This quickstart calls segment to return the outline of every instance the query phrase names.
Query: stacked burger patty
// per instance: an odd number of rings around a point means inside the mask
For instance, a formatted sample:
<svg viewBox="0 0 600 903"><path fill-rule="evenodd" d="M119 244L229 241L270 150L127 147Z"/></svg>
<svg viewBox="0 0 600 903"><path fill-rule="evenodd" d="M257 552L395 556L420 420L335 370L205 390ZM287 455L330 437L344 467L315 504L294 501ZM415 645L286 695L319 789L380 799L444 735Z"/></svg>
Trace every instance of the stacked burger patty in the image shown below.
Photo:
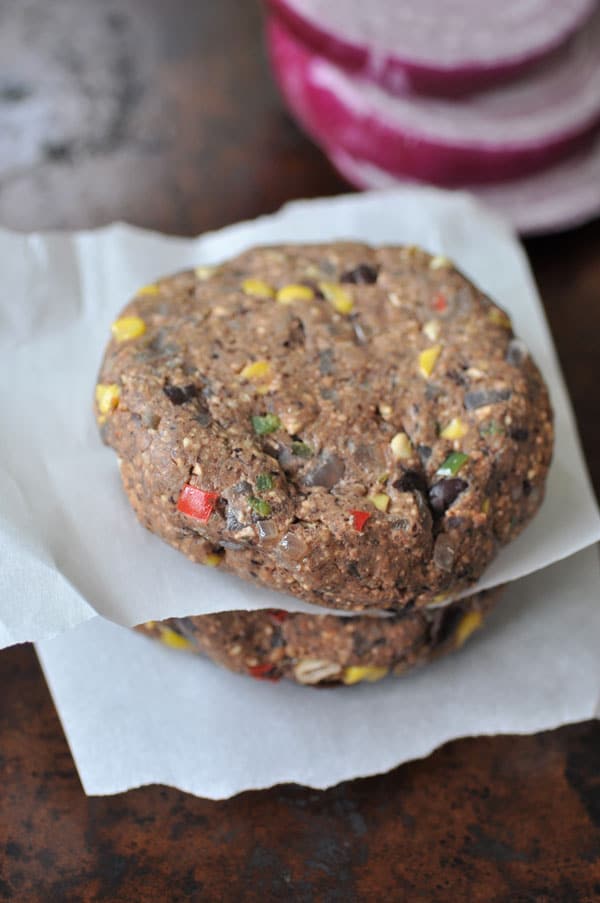
<svg viewBox="0 0 600 903"><path fill-rule="evenodd" d="M465 641L494 602L496 593L481 593L453 602L478 580L501 546L516 537L541 505L553 441L551 409L545 385L524 344L514 336L509 317L459 273L450 260L410 247L373 248L354 243L256 248L218 267L180 273L141 289L115 322L96 388L96 413L104 441L117 451L124 488L141 523L193 560L291 594L319 607L311 614L276 611L232 612L151 623L142 627L171 645L201 651L232 669L263 678L288 677L307 684L356 682L403 671ZM344 616L323 613L322 608L339 609Z"/></svg>
<svg viewBox="0 0 600 903"><path fill-rule="evenodd" d="M527 201L539 203L540 184L526 178L547 171L548 186L556 184L555 171L568 159L578 160L583 174L598 154L596 138L600 121L600 10L594 0L555 3L548 0L526 3L515 0L496 5L428 0L419 4L349 0L270 0L267 39L273 70L287 104L302 125L350 182L362 188L415 180L448 187L469 186L503 207L500 195L489 191L495 186L521 187L522 197L512 219L518 227L534 220L526 214ZM572 175L565 171L563 189L575 192Z"/></svg>

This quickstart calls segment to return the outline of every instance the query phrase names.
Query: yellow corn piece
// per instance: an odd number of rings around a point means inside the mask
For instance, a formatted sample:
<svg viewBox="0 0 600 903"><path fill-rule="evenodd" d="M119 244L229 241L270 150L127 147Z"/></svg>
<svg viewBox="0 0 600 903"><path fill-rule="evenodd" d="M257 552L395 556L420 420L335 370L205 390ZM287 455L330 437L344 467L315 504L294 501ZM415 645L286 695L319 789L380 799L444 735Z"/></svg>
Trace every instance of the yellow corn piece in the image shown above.
<svg viewBox="0 0 600 903"><path fill-rule="evenodd" d="M204 560L204 564L210 567L218 567L222 559L222 555L215 553L209 553Z"/></svg>
<svg viewBox="0 0 600 903"><path fill-rule="evenodd" d="M455 634L455 644L457 648L461 647L471 635L476 630L481 626L483 619L481 612L473 610L465 614L459 624Z"/></svg>
<svg viewBox="0 0 600 903"><path fill-rule="evenodd" d="M313 289L308 286L300 284L289 284L279 289L276 294L276 300L281 303L286 304L296 301L309 301L314 299L315 295Z"/></svg>
<svg viewBox="0 0 600 903"><path fill-rule="evenodd" d="M120 398L120 387L116 384L97 384L95 394L96 403L100 414L105 415L117 408Z"/></svg>
<svg viewBox="0 0 600 903"><path fill-rule="evenodd" d="M457 440L462 438L468 433L468 426L459 418L453 418L442 430L440 434L441 438L452 440Z"/></svg>
<svg viewBox="0 0 600 903"><path fill-rule="evenodd" d="M512 329L512 322L508 315L502 310L496 307L490 307L488 311L488 319L494 324L510 330Z"/></svg>
<svg viewBox="0 0 600 903"><path fill-rule="evenodd" d="M446 268L451 268L453 265L452 261L447 257L443 255L436 255L430 260L429 267L430 269L435 270Z"/></svg>
<svg viewBox="0 0 600 903"><path fill-rule="evenodd" d="M362 681L375 682L385 677L388 672L388 668L384 667L368 666L350 666L345 668L342 674L342 680L344 684L351 685Z"/></svg>
<svg viewBox="0 0 600 903"><path fill-rule="evenodd" d="M430 376L435 366L441 351L441 345L436 345L422 351L419 355L418 359L419 369L422 375L426 378Z"/></svg>
<svg viewBox="0 0 600 903"><path fill-rule="evenodd" d="M247 278L241 283L242 290L245 294L262 298L273 298L275 295L275 291L269 284L262 280L254 278Z"/></svg>
<svg viewBox="0 0 600 903"><path fill-rule="evenodd" d="M146 333L146 326L144 321L138 316L125 316L116 320L111 326L112 334L117 342L121 342L137 338Z"/></svg>
<svg viewBox="0 0 600 903"><path fill-rule="evenodd" d="M394 460L400 460L410 458L413 453L413 448L409 438L405 432L399 432L394 436L390 442L390 446Z"/></svg>
<svg viewBox="0 0 600 903"><path fill-rule="evenodd" d="M434 608L441 607L448 604L449 597L449 593L445 592L441 592L432 597L431 601L427 603L426 608Z"/></svg>
<svg viewBox="0 0 600 903"><path fill-rule="evenodd" d="M150 296L159 294L160 290L159 286L156 284L148 284L139 288L136 293L136 296Z"/></svg>
<svg viewBox="0 0 600 903"><path fill-rule="evenodd" d="M353 299L343 287L335 283L323 282L319 282L319 288L325 297L333 306L337 312L343 315L349 315L353 309L354 305Z"/></svg>
<svg viewBox="0 0 600 903"><path fill-rule="evenodd" d="M486 498L483 503L481 509L481 510L486 516L489 512L490 508L490 499Z"/></svg>
<svg viewBox="0 0 600 903"><path fill-rule="evenodd" d="M195 268L194 272L197 278L201 281L205 281L211 277L215 272L217 268L213 266L202 265Z"/></svg>
<svg viewBox="0 0 600 903"><path fill-rule="evenodd" d="M272 371L271 364L266 360L259 360L248 364L240 371L240 378L250 381L263 381L272 377Z"/></svg>
<svg viewBox="0 0 600 903"><path fill-rule="evenodd" d="M385 493L377 493L370 497L370 500L379 511L386 512L389 506L390 502L390 497Z"/></svg>
<svg viewBox="0 0 600 903"><path fill-rule="evenodd" d="M178 649L189 649L193 648L191 643L188 640L177 633L169 627L160 624L158 625L160 632L160 639L163 643L171 648Z"/></svg>
<svg viewBox="0 0 600 903"><path fill-rule="evenodd" d="M439 337L441 329L441 323L437 320L433 319L425 323L423 327L423 333L432 341L436 341Z"/></svg>

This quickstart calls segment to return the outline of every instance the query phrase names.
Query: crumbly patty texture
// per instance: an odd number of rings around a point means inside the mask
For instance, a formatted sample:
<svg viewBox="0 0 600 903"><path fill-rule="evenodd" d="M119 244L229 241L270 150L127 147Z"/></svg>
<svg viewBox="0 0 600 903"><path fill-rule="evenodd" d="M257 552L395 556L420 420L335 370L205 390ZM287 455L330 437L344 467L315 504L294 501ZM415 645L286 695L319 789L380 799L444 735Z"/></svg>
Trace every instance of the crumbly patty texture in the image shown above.
<svg viewBox="0 0 600 903"><path fill-rule="evenodd" d="M141 289L114 324L96 388L96 413L104 441L118 452L124 488L141 523L194 560L219 567L316 604L354 611L424 605L476 582L501 546L514 539L541 505L553 444L552 414L546 386L524 344L514 336L508 316L476 288L448 260L411 247L374 248L354 243L256 248L220 266L181 273Z"/></svg>
<svg viewBox="0 0 600 903"><path fill-rule="evenodd" d="M387 618L366 615L347 617L293 613L277 610L247 612L235 611L212 615L171 619L140 625L137 629L157 638L170 647L203 654L230 670L260 679L276 681L284 677L305 685L350 684L381 679L389 674L399 674L459 647L482 625L484 618L496 603L500 589L477 594L442 607L405 610Z"/></svg>

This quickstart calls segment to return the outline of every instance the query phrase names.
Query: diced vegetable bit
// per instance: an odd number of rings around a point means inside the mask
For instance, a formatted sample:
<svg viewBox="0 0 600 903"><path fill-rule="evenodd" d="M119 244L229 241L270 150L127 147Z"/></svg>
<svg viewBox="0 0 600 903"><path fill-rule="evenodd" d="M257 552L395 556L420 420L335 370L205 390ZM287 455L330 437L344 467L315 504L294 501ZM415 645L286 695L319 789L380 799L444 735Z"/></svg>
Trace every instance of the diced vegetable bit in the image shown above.
<svg viewBox="0 0 600 903"><path fill-rule="evenodd" d="M444 268L451 268L453 265L452 261L447 257L443 255L436 255L430 260L429 265L429 269L436 270Z"/></svg>
<svg viewBox="0 0 600 903"><path fill-rule="evenodd" d="M486 516L489 512L490 508L490 500L491 499L487 498L483 501L481 508L482 514L483 512Z"/></svg>
<svg viewBox="0 0 600 903"><path fill-rule="evenodd" d="M120 387L116 384L97 384L95 394L96 403L100 414L105 415L118 407L120 396Z"/></svg>
<svg viewBox="0 0 600 903"><path fill-rule="evenodd" d="M427 378L431 375L441 352L441 345L435 345L420 352L418 360L419 365L419 369L422 375Z"/></svg>
<svg viewBox="0 0 600 903"><path fill-rule="evenodd" d="M136 293L136 296L153 296L159 294L160 290L159 286L156 284L148 284L139 288Z"/></svg>
<svg viewBox="0 0 600 903"><path fill-rule="evenodd" d="M382 512L386 512L389 506L390 502L390 497L385 493L377 493L370 497L370 500L378 510Z"/></svg>
<svg viewBox="0 0 600 903"><path fill-rule="evenodd" d="M273 488L273 479L271 475L267 473L262 473L257 476L256 481L256 487L257 491L267 491Z"/></svg>
<svg viewBox="0 0 600 903"><path fill-rule="evenodd" d="M169 627L164 625L158 624L160 635L160 639L163 643L171 648L178 649L189 649L193 648L192 644L185 638Z"/></svg>
<svg viewBox="0 0 600 903"><path fill-rule="evenodd" d="M118 319L111 325L112 334L117 342L121 342L137 338L146 333L146 325L143 319L138 316L125 316Z"/></svg>
<svg viewBox="0 0 600 903"><path fill-rule="evenodd" d="M251 495L248 499L248 503L251 509L257 514L262 517L269 517L272 511L270 504L266 501Z"/></svg>
<svg viewBox="0 0 600 903"><path fill-rule="evenodd" d="M220 565L223 555L218 553L209 553L204 559L203 563L207 566L212 567L217 567Z"/></svg>
<svg viewBox="0 0 600 903"><path fill-rule="evenodd" d="M296 301L309 301L315 299L315 291L309 286L301 284L289 284L279 289L276 294L276 300L281 303L286 304Z"/></svg>
<svg viewBox="0 0 600 903"><path fill-rule="evenodd" d="M265 680L273 682L278 682L280 678L277 674L275 666L270 663L267 662L259 664L250 667L248 673L256 679Z"/></svg>
<svg viewBox="0 0 600 903"><path fill-rule="evenodd" d="M254 278L247 278L241 283L242 290L246 295L262 298L271 298L275 297L275 291L269 284L262 280Z"/></svg>
<svg viewBox="0 0 600 903"><path fill-rule="evenodd" d="M291 446L292 454L299 457L304 458L309 458L313 456L313 450L310 445L302 441L294 440Z"/></svg>
<svg viewBox="0 0 600 903"><path fill-rule="evenodd" d="M343 315L347 315L353 310L354 304L353 299L346 290L336 283L324 282L319 282L318 287L325 297L333 306L336 311Z"/></svg>
<svg viewBox="0 0 600 903"><path fill-rule="evenodd" d="M432 301L432 305L433 309L440 313L445 313L448 307L448 302L446 296L440 292L434 297Z"/></svg>
<svg viewBox="0 0 600 903"><path fill-rule="evenodd" d="M358 532L362 532L367 522L371 518L371 513L366 511L360 510L355 510L353 509L349 512L352 517L353 525L354 529Z"/></svg>
<svg viewBox="0 0 600 903"><path fill-rule="evenodd" d="M452 452L445 460L442 465L438 468L437 473L440 476L456 476L461 469L468 460L468 455L462 452Z"/></svg>
<svg viewBox="0 0 600 903"><path fill-rule="evenodd" d="M433 319L425 323L423 327L423 332L430 340L435 342L439 337L441 329L441 323L437 320Z"/></svg>
<svg viewBox="0 0 600 903"><path fill-rule="evenodd" d="M399 432L394 436L390 442L390 446L394 460L403 460L411 457L413 453L413 448L408 435L404 432Z"/></svg>
<svg viewBox="0 0 600 903"><path fill-rule="evenodd" d="M342 682L347 685L352 685L362 681L374 682L384 678L388 672L388 668L384 667L370 666L350 666L345 668L342 674Z"/></svg>
<svg viewBox="0 0 600 903"><path fill-rule="evenodd" d="M281 422L278 416L271 413L263 415L252 415L251 420L254 431L257 435L266 435L274 432L281 427Z"/></svg>
<svg viewBox="0 0 600 903"><path fill-rule="evenodd" d="M505 433L503 427L494 420L492 420L480 426L480 430L479 431L481 436L494 435L501 435Z"/></svg>
<svg viewBox="0 0 600 903"><path fill-rule="evenodd" d="M475 630L481 627L483 621L483 617L481 611L470 611L465 614L459 623L455 633L455 643L457 648L463 645Z"/></svg>
<svg viewBox="0 0 600 903"><path fill-rule="evenodd" d="M494 324L509 330L512 330L512 322L508 315L502 310L496 307L490 307L488 311L488 319Z"/></svg>
<svg viewBox="0 0 600 903"><path fill-rule="evenodd" d="M270 362L267 360L259 360L247 364L240 372L240 376L242 379L254 382L259 382L271 379L272 375L272 368Z"/></svg>
<svg viewBox="0 0 600 903"><path fill-rule="evenodd" d="M181 513L201 521L206 524L214 510L217 501L220 493L203 490L186 482L182 489L177 504L177 508Z"/></svg>
<svg viewBox="0 0 600 903"><path fill-rule="evenodd" d="M205 281L213 276L217 269L217 266L203 265L195 267L194 271L196 278L201 281Z"/></svg>
<svg viewBox="0 0 600 903"><path fill-rule="evenodd" d="M267 609L266 612L272 620L273 620L277 623L282 623L289 617L289 612L279 609Z"/></svg>
<svg viewBox="0 0 600 903"><path fill-rule="evenodd" d="M453 418L441 431L440 436L445 439L452 440L457 440L462 438L468 433L468 426L459 418Z"/></svg>

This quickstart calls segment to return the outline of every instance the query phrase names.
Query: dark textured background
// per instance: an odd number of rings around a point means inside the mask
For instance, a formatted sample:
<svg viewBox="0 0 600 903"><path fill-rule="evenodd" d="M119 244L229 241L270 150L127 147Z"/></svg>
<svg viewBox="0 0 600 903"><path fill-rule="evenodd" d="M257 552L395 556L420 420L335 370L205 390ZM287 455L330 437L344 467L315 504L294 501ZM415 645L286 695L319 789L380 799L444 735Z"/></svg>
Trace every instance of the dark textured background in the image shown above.
<svg viewBox="0 0 600 903"><path fill-rule="evenodd" d="M24 901L231 900L362 901L584 901L600 899L600 726L593 722L531 737L462 740L384 776L345 784L322 794L289 785L215 804L156 786L109 798L87 799L82 792L61 728L32 650L22 646L0 653L0 899ZM0 0L0 224L18 228L87 227L118 219L169 232L191 234L273 210L288 199L347 191L317 150L304 139L282 110L265 68L257 5L241 0ZM600 226L597 222L570 233L528 241L527 246L571 392L596 489L600 488Z"/></svg>

